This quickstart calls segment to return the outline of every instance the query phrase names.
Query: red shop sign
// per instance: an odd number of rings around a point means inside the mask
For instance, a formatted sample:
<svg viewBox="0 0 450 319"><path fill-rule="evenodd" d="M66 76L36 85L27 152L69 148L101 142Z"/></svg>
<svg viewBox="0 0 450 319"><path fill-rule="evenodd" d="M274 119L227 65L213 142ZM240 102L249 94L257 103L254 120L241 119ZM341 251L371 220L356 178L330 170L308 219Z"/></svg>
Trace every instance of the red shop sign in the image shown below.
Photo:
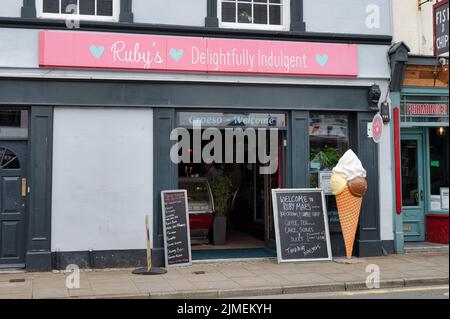
<svg viewBox="0 0 450 319"><path fill-rule="evenodd" d="M406 114L409 115L448 115L448 105L446 104L422 104L408 103L406 106Z"/></svg>

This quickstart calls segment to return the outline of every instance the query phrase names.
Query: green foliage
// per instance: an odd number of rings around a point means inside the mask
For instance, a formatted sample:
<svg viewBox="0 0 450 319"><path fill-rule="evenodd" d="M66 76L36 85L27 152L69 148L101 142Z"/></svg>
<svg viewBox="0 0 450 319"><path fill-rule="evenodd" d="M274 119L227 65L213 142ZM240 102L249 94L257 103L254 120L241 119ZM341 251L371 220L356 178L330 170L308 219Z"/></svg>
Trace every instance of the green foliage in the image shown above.
<svg viewBox="0 0 450 319"><path fill-rule="evenodd" d="M232 182L230 178L221 173L213 179L211 183L211 188L213 193L214 201L216 212L216 216L225 216L228 203L232 195Z"/></svg>
<svg viewBox="0 0 450 319"><path fill-rule="evenodd" d="M328 169L332 170L331 169L336 166L340 158L340 155L338 149L336 148L326 146L323 148L317 148L311 149L310 156L310 160L312 160L320 162L321 166L321 170Z"/></svg>
<svg viewBox="0 0 450 319"><path fill-rule="evenodd" d="M315 148L311 149L310 154L310 161L320 162L320 170L330 170L336 166L340 158L339 152L337 148L329 147L326 145L322 148ZM318 173L313 171L310 175L310 187L315 188L319 187L318 178Z"/></svg>

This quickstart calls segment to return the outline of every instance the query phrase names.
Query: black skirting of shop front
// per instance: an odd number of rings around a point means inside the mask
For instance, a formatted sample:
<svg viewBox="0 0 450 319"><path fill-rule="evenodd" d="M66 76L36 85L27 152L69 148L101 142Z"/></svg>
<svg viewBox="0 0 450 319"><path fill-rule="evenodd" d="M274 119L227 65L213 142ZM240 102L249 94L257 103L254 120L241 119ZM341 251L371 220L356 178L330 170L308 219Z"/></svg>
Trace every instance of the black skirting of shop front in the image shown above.
<svg viewBox="0 0 450 319"><path fill-rule="evenodd" d="M380 237L380 219L378 173L378 147L367 135L367 124L373 120L374 112L370 107L368 99L369 87L318 86L206 83L71 80L19 79L0 79L0 106L27 106L38 111L31 124L31 153L38 157L31 160L30 171L34 179L34 195L28 216L27 270L45 270L73 262L88 266L92 264L93 256L101 256L101 260L109 260L113 252L91 253L87 252L52 254L50 245L51 225L51 108L63 106L88 107L151 107L154 111L154 199L153 261L156 266L162 266L164 262L162 216L160 198L160 191L178 188L178 166L170 161L170 150L174 142L169 139L170 133L177 126L176 117L177 111L183 109L215 111L219 110L277 112L286 112L288 117L287 134L287 187L298 188L309 188L309 120L311 112L335 112L347 114L349 118L350 146L358 155L367 171L368 193L364 198L359 229L355 245L355 255L362 257L383 255L383 246ZM333 256L343 256L345 251L339 224L330 224ZM125 259L136 255L136 265L143 256L141 251L128 254L122 253Z"/></svg>

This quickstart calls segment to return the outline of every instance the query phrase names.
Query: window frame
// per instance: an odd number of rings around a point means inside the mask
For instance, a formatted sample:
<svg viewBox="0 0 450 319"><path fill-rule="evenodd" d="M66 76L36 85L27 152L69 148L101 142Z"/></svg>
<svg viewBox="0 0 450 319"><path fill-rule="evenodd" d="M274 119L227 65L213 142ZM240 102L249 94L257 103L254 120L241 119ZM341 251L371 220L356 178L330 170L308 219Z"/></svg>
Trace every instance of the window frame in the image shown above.
<svg viewBox="0 0 450 319"><path fill-rule="evenodd" d="M241 29L256 30L279 31L289 31L290 27L291 15L290 17L291 9L291 0L281 0L282 4L281 17L281 25L259 24L248 23L230 22L222 22L222 2L228 0L217 0L217 15L219 23L219 28L232 29Z"/></svg>
<svg viewBox="0 0 450 319"><path fill-rule="evenodd" d="M82 21L89 21L112 22L118 22L120 13L120 0L113 0L113 15L111 16L84 15L80 14L53 13L43 12L43 0L36 0L36 14L37 18L47 19L70 20L76 18L80 19Z"/></svg>
<svg viewBox="0 0 450 319"><path fill-rule="evenodd" d="M354 128L354 124L353 124L355 120L351 113L346 111L324 110L314 110L309 112L308 119L308 146L309 152L308 167L307 171L309 182L309 187L312 188L316 187L320 187L319 180L320 182L320 172L332 172L332 168L326 169L321 168L318 170L311 169L311 149L312 151L311 142L312 142L310 129L312 123L313 115L320 115L327 116L330 118L338 119L345 116L347 133L346 139L346 143L348 143L348 149L341 154L339 158L347 151L352 149L356 152L357 148L353 146L353 141L355 134ZM335 225L339 224L339 217L337 207L335 208L331 207L333 200L335 203L335 196L331 194L324 193L326 207L328 216L328 220L330 225ZM312 185L311 180L311 174L317 174L317 186Z"/></svg>

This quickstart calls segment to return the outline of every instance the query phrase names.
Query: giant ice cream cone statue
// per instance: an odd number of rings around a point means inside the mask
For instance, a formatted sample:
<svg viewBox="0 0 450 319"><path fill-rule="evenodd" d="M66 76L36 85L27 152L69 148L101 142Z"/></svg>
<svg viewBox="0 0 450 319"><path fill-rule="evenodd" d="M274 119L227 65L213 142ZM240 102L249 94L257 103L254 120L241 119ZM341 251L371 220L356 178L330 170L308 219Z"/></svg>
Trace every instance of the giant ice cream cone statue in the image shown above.
<svg viewBox="0 0 450 319"><path fill-rule="evenodd" d="M353 151L349 149L341 158L335 168L333 168L333 173L331 179L331 189L336 198L339 217L345 244L347 258L351 260L354 242L358 226L362 201L367 190L366 171L363 167L360 161Z"/></svg>

